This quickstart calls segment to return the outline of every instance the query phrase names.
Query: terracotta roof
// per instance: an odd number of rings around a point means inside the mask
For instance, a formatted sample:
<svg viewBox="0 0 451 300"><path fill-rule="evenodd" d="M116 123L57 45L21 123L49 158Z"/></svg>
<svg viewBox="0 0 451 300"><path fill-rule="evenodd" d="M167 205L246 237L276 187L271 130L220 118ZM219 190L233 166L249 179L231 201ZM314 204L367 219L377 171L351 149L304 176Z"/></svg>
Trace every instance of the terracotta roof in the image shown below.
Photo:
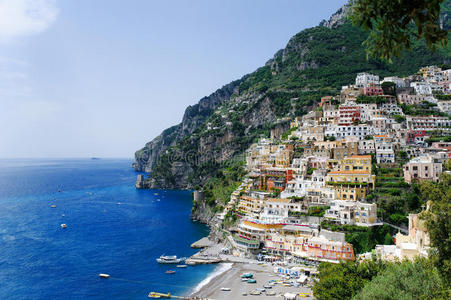
<svg viewBox="0 0 451 300"><path fill-rule="evenodd" d="M352 155L351 158L371 158L371 155Z"/></svg>
<svg viewBox="0 0 451 300"><path fill-rule="evenodd" d="M368 171L362 171L346 170L343 170L339 171L332 171L327 174L330 174L332 175L337 174L361 174L370 175L372 174Z"/></svg>
<svg viewBox="0 0 451 300"><path fill-rule="evenodd" d="M274 198L270 198L266 201L269 202L277 202L290 203L291 201L291 199Z"/></svg>

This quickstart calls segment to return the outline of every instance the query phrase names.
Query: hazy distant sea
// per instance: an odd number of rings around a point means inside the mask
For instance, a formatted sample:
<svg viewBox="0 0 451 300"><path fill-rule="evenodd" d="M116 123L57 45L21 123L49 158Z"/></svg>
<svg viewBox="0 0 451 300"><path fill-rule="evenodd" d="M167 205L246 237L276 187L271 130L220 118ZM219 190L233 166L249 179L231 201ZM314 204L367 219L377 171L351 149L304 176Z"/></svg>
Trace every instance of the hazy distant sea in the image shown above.
<svg viewBox="0 0 451 300"><path fill-rule="evenodd" d="M177 269L173 266L156 264L155 259L162 254L188 256L196 252L188 246L209 232L206 226L190 221L189 216L192 202L190 191L136 190L134 186L136 174L130 166L132 160L108 159L93 160L89 159L0 160L0 299L146 299L149 291L170 292L176 295L187 295L201 282L221 267L206 265ZM111 279L100 279L98 273L107 273L111 275ZM177 270L176 274L170 275L164 273L169 268ZM66 229L60 228L62 223L68 224Z"/></svg>

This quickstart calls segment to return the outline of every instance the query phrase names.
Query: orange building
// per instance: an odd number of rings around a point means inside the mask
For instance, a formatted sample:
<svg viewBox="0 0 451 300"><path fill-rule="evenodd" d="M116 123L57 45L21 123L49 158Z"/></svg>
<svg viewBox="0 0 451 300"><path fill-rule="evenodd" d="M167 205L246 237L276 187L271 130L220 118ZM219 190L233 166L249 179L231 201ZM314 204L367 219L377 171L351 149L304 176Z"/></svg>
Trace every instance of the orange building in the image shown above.
<svg viewBox="0 0 451 300"><path fill-rule="evenodd" d="M309 257L330 260L355 260L353 246L349 243L329 240L321 236L310 238L308 242L308 248L307 253Z"/></svg>

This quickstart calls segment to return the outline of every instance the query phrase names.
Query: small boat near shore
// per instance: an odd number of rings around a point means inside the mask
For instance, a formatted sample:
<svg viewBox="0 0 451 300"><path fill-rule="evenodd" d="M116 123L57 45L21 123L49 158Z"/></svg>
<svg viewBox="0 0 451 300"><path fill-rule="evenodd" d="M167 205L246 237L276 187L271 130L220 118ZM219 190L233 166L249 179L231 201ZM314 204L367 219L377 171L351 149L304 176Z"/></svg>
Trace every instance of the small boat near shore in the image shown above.
<svg viewBox="0 0 451 300"><path fill-rule="evenodd" d="M162 293L154 292L150 292L148 295L149 298L157 298L155 299L164 298L171 298L171 294L169 293L166 294Z"/></svg>
<svg viewBox="0 0 451 300"><path fill-rule="evenodd" d="M222 291L231 291L231 288L226 287L222 287L221 290Z"/></svg>
<svg viewBox="0 0 451 300"><path fill-rule="evenodd" d="M100 272L99 277L107 279L111 276L109 274L101 273Z"/></svg>
<svg viewBox="0 0 451 300"><path fill-rule="evenodd" d="M158 263L163 264L178 264L183 261L186 259L184 258L177 258L177 256L176 255L170 256L165 256L163 255L156 259Z"/></svg>

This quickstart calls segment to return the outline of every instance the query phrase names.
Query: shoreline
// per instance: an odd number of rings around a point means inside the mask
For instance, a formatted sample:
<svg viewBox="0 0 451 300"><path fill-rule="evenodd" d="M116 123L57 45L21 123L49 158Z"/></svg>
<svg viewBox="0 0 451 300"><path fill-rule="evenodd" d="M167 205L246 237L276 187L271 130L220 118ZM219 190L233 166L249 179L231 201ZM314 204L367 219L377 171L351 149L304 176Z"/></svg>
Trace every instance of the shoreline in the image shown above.
<svg viewBox="0 0 451 300"><path fill-rule="evenodd" d="M193 288L191 290L189 293L190 298L191 297L197 293L201 291L213 281L217 279L220 276L226 273L232 269L233 267L233 263L220 263L207 277L200 282Z"/></svg>
<svg viewBox="0 0 451 300"><path fill-rule="evenodd" d="M274 266L266 264L244 263L233 263L229 268L210 277L208 281L204 280L205 282L202 286L198 285L198 289L190 294L190 297L194 298L224 300L230 299L243 300L249 298L250 292L258 288L262 288L271 280L281 280L281 278L273 272ZM297 294L302 293L309 295L305 299L314 299L312 291L309 287L305 286L293 287L295 286L285 286L281 284L276 284L268 291L274 291L276 295L282 295L288 292ZM253 278L257 280L257 283L253 284L241 281L241 273L253 273L254 277ZM263 293L257 297L259 299L274 299L276 296L268 296ZM222 287L230 288L230 291L221 291ZM243 292L248 295L244 297Z"/></svg>

